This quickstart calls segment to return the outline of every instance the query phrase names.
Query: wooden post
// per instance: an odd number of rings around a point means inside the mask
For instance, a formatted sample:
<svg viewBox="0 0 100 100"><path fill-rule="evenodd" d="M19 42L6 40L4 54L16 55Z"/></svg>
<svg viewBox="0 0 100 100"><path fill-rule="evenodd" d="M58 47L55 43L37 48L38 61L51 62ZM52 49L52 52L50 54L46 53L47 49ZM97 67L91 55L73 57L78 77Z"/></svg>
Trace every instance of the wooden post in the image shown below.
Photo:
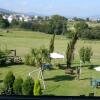
<svg viewBox="0 0 100 100"><path fill-rule="evenodd" d="M16 56L16 48L14 51L14 56Z"/></svg>

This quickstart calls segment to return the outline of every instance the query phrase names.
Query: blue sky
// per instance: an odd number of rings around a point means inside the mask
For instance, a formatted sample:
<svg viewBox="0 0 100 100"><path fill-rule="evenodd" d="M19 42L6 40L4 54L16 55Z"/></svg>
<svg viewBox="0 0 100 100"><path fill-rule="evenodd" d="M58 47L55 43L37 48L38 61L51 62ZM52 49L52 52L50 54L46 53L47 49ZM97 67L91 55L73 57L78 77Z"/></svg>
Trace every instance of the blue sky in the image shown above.
<svg viewBox="0 0 100 100"><path fill-rule="evenodd" d="M100 15L100 0L0 0L0 8L3 8L19 12L35 12L37 13L50 15L53 14L59 14L65 16L89 16Z"/></svg>

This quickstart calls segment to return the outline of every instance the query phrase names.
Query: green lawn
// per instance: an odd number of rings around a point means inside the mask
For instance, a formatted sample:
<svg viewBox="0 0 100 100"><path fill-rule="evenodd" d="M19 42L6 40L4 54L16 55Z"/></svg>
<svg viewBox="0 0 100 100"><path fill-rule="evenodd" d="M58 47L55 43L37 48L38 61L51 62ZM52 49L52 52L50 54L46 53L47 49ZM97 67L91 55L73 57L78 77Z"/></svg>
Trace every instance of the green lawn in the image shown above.
<svg viewBox="0 0 100 100"><path fill-rule="evenodd" d="M80 81L76 80L76 75L71 76L65 74L65 70L62 69L46 70L44 73L45 82L46 86L46 91L45 89L44 94L52 95L56 95L73 96L78 96L82 94L88 95L89 93L89 92L93 91L92 87L90 85L90 81L89 79L91 76L96 79L100 79L100 72L96 72L95 70L90 70L86 67L83 67L82 70L81 79ZM7 47L9 49L16 49L17 51L17 55L22 57L23 58L25 57L23 56L29 52L31 48L40 48L38 47L45 45L48 49L51 35L48 35L43 33L27 31L14 31L7 33L5 31L1 31L3 32L0 32L0 47L3 48ZM100 65L100 41L98 41L78 40L76 47L75 54L75 60L73 66L75 65L79 65L79 57L78 52L81 46L91 46L93 50L93 56L91 60L92 64L96 65ZM28 76L29 72L33 71L34 70L38 68L24 65L12 65L14 66L2 67L0 69L0 83L3 80L6 74L9 70L13 71L14 74L17 78L17 76L21 76L24 79ZM65 55L67 44L69 40L64 37L60 36L56 36L55 45L55 52L59 52ZM95 95L98 96L100 95L100 89L95 89ZM33 73L32 76L34 79L37 78L37 74L39 73ZM60 60L59 63L64 64L66 63L65 60Z"/></svg>

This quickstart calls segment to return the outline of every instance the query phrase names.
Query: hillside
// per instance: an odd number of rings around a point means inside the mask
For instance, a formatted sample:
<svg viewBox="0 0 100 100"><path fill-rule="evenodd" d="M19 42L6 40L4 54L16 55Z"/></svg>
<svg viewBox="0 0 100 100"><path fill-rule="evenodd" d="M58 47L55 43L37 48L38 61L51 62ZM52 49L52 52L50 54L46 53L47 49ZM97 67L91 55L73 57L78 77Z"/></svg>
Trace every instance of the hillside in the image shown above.
<svg viewBox="0 0 100 100"><path fill-rule="evenodd" d="M0 9L0 13L7 14L9 14L14 13L12 11L1 8Z"/></svg>

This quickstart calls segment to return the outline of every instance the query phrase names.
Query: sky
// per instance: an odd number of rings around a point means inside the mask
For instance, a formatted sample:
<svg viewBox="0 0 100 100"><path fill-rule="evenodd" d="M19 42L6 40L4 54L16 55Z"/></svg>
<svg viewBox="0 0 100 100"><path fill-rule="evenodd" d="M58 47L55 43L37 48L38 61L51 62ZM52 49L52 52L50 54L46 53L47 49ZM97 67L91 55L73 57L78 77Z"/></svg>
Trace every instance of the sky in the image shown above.
<svg viewBox="0 0 100 100"><path fill-rule="evenodd" d="M65 16L83 16L81 17L89 16L100 15L100 0L0 0L0 8L2 8L18 12L33 12L45 15L50 15L59 14Z"/></svg>

